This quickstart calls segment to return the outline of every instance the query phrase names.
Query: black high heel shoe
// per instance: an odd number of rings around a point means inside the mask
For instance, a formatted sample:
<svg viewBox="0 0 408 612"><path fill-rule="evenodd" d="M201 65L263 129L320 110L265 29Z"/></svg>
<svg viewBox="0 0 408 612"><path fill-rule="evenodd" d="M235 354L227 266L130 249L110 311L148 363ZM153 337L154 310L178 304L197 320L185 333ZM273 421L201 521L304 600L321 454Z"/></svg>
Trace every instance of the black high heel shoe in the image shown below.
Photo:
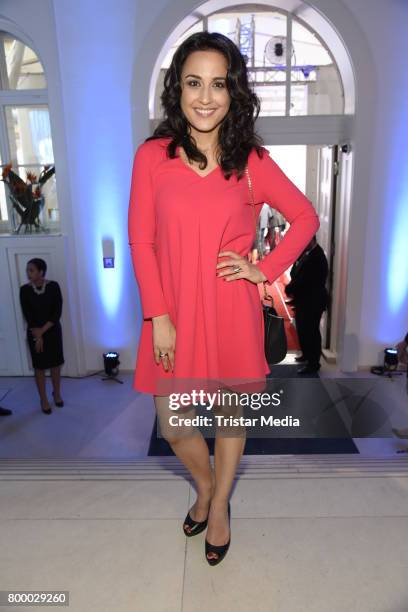
<svg viewBox="0 0 408 612"><path fill-rule="evenodd" d="M192 519L189 512L188 512L183 524L183 531L186 536L189 537L196 535L202 532L207 526L208 518L203 521L199 522ZM187 531L184 526L186 523L190 527L190 531Z"/></svg>
<svg viewBox="0 0 408 612"><path fill-rule="evenodd" d="M221 562L225 556L229 548L231 540L231 536L228 541L225 545L221 545L217 546L210 544L205 538L205 556L208 563L213 566ZM215 553L219 556L209 559L207 555L210 553ZM230 526L230 502L228 502L228 520Z"/></svg>
<svg viewBox="0 0 408 612"><path fill-rule="evenodd" d="M55 400L55 396L54 391L52 391L53 399L54 397L54 402L56 406L60 407L64 406L64 401L62 400L58 402Z"/></svg>

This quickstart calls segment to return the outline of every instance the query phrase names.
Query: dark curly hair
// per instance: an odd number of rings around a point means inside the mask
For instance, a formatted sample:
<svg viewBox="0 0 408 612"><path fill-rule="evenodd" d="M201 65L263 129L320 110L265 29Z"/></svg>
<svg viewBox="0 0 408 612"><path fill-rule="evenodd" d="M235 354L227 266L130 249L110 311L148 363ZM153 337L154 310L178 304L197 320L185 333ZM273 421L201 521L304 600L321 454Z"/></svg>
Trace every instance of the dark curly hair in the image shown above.
<svg viewBox="0 0 408 612"><path fill-rule="evenodd" d="M180 106L182 66L190 53L200 50L217 50L225 56L228 65L226 83L230 98L230 109L219 127L218 140L220 152L218 162L227 180L235 172L238 178L242 177L250 151L254 146L260 158L263 154L261 137L254 132L254 124L260 110L260 99L249 87L245 60L238 48L229 38L220 33L203 31L191 35L180 45L174 54L171 64L165 74L163 91L160 98L164 112L164 118L155 129L152 135L144 141L168 136L172 138L167 147L167 155L171 158L176 158L176 147L182 145L187 157L198 162L201 169L207 167L207 158L196 146L188 131L189 124Z"/></svg>

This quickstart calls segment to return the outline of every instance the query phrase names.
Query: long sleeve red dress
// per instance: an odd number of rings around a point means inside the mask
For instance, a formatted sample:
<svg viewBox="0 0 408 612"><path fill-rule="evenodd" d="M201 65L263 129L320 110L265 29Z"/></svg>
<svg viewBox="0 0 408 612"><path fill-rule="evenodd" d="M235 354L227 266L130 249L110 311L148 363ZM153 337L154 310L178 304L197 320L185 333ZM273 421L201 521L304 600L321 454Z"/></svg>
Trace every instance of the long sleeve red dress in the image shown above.
<svg viewBox="0 0 408 612"><path fill-rule="evenodd" d="M143 315L133 382L133 389L155 395L168 395L173 392L188 392L194 389L213 389L220 386L234 388L234 383L256 382L252 389L264 388L265 379L270 370L264 355L264 324L258 285L246 279L226 281L217 275L216 264L230 258L217 256L220 251L233 251L246 258L254 242L255 230L252 202L245 173L239 181L235 174L226 180L219 165L207 175L201 176L178 156L173 159L167 157L166 147L171 138L162 137L144 142L136 150L133 166L128 215L128 237L134 271L138 285ZM288 178L270 156L266 148L262 147L263 157L259 158L255 147L248 156L248 169L251 177L257 219L263 203L267 203L282 213L290 225L283 239L270 254L256 264L271 283L292 265L319 228L320 223L312 204ZM161 362L156 364L153 351L152 318L167 312L176 330L174 370L166 372Z"/></svg>

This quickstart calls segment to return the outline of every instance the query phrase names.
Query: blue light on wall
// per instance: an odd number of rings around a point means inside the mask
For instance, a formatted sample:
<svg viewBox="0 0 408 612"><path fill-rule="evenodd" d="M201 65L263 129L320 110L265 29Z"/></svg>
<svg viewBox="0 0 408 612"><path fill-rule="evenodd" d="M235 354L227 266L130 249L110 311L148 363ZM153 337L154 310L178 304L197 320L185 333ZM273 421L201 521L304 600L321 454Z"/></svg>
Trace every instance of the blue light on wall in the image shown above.
<svg viewBox="0 0 408 612"><path fill-rule="evenodd" d="M394 216L389 237L389 253L387 279L387 295L390 314L396 316L407 300L408 292L408 185L407 181L408 173L408 163L407 168L401 169L400 176L400 180L397 191L394 212Z"/></svg>
<svg viewBox="0 0 408 612"><path fill-rule="evenodd" d="M129 336L135 334L136 322L139 312L135 313L128 288L131 269L127 231L127 214L133 153L135 146L132 135L131 114L131 81L135 55L135 21L126 17L134 14L134 1L120 0L120 10L115 10L112 3L102 11L97 0L85 0L73 3L68 0L60 0L52 6L55 13L57 40L60 55L59 64L64 102L64 115L71 183L73 191L72 204L77 253L86 357L89 368L99 367L102 351L122 351L130 345ZM104 258L114 258L114 267L104 267ZM132 294L136 293L135 281L132 277Z"/></svg>
<svg viewBox="0 0 408 612"><path fill-rule="evenodd" d="M101 301L101 305L107 317L113 321L118 319L120 306L123 301L122 290L123 292L123 266L118 265L114 266L104 266L104 259L116 259L116 262L124 259L122 255L124 248L124 231L117 211L122 207L118 204L114 205L111 197L108 202L99 201L100 214L96 215L98 219L95 224L95 243L98 253L95 261L97 266L97 273L96 277L97 287L97 292Z"/></svg>
<svg viewBox="0 0 408 612"><path fill-rule="evenodd" d="M91 173L93 179L90 183L87 217L88 222L90 242L93 246L94 259L92 263L96 271L94 288L100 308L99 316L105 321L105 335L112 336L112 346L116 346L113 340L118 339L118 327L117 323L120 319L120 309L123 304L124 269L123 265L125 248L127 248L126 224L122 221L125 217L126 208L124 204L128 198L128 184L118 180L119 168L115 169L115 160L108 154L109 148L106 143L109 137L113 142L113 137L105 131L105 147L88 147L88 154L94 158L94 167ZM115 259L115 267L104 267L104 258ZM112 331L107 332L109 326Z"/></svg>
<svg viewBox="0 0 408 612"><path fill-rule="evenodd" d="M406 110L400 101L395 103L395 112L390 119L390 124L384 127L392 140L388 162L388 166L384 170L386 207L383 218L379 222L379 231L382 235L381 248L382 268L379 280L378 295L382 297L382 303L378 318L378 338L386 345L391 342L401 340L408 330L408 184L407 180L408 172L408 153L406 149L405 136L406 130L403 126L407 124Z"/></svg>

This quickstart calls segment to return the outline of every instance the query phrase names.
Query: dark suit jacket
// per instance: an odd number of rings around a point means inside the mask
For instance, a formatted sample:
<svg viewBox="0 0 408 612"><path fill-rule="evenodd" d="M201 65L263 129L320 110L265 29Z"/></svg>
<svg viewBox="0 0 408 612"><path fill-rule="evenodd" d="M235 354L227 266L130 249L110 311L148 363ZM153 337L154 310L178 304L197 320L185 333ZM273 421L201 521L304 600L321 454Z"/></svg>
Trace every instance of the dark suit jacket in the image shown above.
<svg viewBox="0 0 408 612"><path fill-rule="evenodd" d="M328 264L327 259L321 246L317 244L306 256L305 250L292 267L290 274L292 279L288 284L285 289L286 294L293 299L295 306L316 306L327 307L329 298L326 284L328 273Z"/></svg>

